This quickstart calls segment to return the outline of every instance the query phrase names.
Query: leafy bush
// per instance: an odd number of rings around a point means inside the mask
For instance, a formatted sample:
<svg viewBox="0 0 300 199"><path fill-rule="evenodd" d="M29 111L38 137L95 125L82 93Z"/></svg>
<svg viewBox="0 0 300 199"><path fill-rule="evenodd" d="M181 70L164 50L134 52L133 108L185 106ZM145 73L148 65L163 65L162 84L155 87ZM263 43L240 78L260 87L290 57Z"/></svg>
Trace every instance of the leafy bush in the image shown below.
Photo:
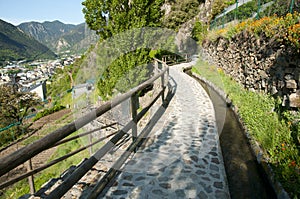
<svg viewBox="0 0 300 199"><path fill-rule="evenodd" d="M200 3L203 3L203 1L191 0L184 0L182 1L176 1L172 6L170 14L166 16L165 20L164 18L164 23L166 26L166 27L171 29L178 30L182 24L186 22L196 16L199 12L199 7Z"/></svg>
<svg viewBox="0 0 300 199"><path fill-rule="evenodd" d="M197 21L194 26L192 32L192 38L200 43L202 43L202 40L206 37L207 33L207 30L208 26L204 24L200 21Z"/></svg>
<svg viewBox="0 0 300 199"><path fill-rule="evenodd" d="M33 119L33 121L36 121L43 117L44 117L51 114L59 111L66 108L65 106L57 105L49 109L46 109L36 114L36 115Z"/></svg>
<svg viewBox="0 0 300 199"><path fill-rule="evenodd" d="M0 133L1 137L0 138L0 146L2 147L16 140L18 137L23 135L23 133L20 133L20 131L17 126L14 126L9 129L1 132Z"/></svg>
<svg viewBox="0 0 300 199"><path fill-rule="evenodd" d="M124 93L148 79L152 71L153 66L151 64L147 65L151 60L149 54L151 52L146 49L139 49L134 52L129 53L119 57L108 66L97 83L97 87L100 95L102 99L107 100L115 94L119 93Z"/></svg>

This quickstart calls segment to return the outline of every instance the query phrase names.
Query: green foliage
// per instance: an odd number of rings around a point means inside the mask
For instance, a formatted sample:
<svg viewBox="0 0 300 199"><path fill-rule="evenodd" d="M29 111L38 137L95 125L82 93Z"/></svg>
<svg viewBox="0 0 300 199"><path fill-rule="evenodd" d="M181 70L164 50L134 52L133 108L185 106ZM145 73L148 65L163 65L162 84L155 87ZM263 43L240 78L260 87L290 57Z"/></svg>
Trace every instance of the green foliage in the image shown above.
<svg viewBox="0 0 300 199"><path fill-rule="evenodd" d="M247 3L239 7L238 7L237 11L236 9L231 11L225 15L225 17L218 18L215 22L214 26L219 26L223 24L223 23L227 23L231 21L235 20L235 16L237 20L244 20L252 17L253 14L257 12L258 8L257 3L256 1L251 1Z"/></svg>
<svg viewBox="0 0 300 199"><path fill-rule="evenodd" d="M92 30L95 30L104 40L114 35L125 31L131 29L135 28L150 27L156 27L161 24L160 20L163 14L160 10L161 5L162 7L163 0L124 0L126 1L116 0L109 1L103 0L86 0L82 3L84 7L83 12L85 16L86 22Z"/></svg>
<svg viewBox="0 0 300 199"><path fill-rule="evenodd" d="M164 25L168 28L176 30L178 30L182 24L186 22L194 17L200 12L199 7L200 3L204 3L203 2L195 0L184 0L182 1L175 1L172 5L171 12L165 17L164 21Z"/></svg>
<svg viewBox="0 0 300 199"><path fill-rule="evenodd" d="M114 95L114 93L120 92L124 92L142 82L148 78L152 70L150 65L147 65L150 61L152 57L156 55L159 51L147 48L156 42L149 27L160 27L163 13L160 9L164 1L162 0L124 0L126 1L116 0L109 1L103 0L87 0L83 2L84 7L83 11L85 15L86 22L92 30L96 30L102 40L101 47L95 49L97 56L94 61L99 69L96 73L98 93L103 99L107 99ZM81 82L96 74L91 71L87 72L92 67L87 67L86 71L77 77ZM90 66L89 60L86 61L85 65ZM145 28L146 26L150 31L150 34Z"/></svg>
<svg viewBox="0 0 300 199"><path fill-rule="evenodd" d="M51 96L53 102L60 99L66 92L67 90L71 88L71 82L69 77L67 71L60 71L58 70L56 74L51 78L51 84L47 86L48 95Z"/></svg>
<svg viewBox="0 0 300 199"><path fill-rule="evenodd" d="M158 57L166 51L177 52L176 46L174 44L175 33L172 31L160 28L143 28L141 29L135 29L126 31L104 41L98 44L94 50L84 62L82 65L81 70L76 79L79 82L85 82L89 79L95 79L97 83L97 92L103 99L107 99L119 92L124 92L142 82L151 76L152 68L152 57Z"/></svg>
<svg viewBox="0 0 300 199"><path fill-rule="evenodd" d="M220 87L228 94L230 99L232 100L249 132L254 139L259 142L260 145L266 153L267 158L275 171L276 177L283 185L292 197L299 197L300 195L299 189L300 179L299 171L300 167L300 156L299 139L295 139L295 135L299 135L298 123L294 122L297 127L296 131L292 128L290 115L279 111L275 112L281 104L278 100L273 98L270 96L246 90L240 85L224 74L222 70L208 64L203 64L203 62L199 62L193 70ZM293 121L298 121L299 114L293 116ZM287 118L283 120L283 116Z"/></svg>
<svg viewBox="0 0 300 199"><path fill-rule="evenodd" d="M76 59L74 63L72 65L64 67L64 69L58 69L57 68L56 73L51 79L51 84L47 85L47 87L48 95L52 97L52 102L55 104L60 104L64 98L68 93L72 87L73 85L74 87L75 82L74 82L77 76L79 70L85 58L85 55L82 55L82 57L78 59ZM92 46L88 51L88 53L92 50Z"/></svg>
<svg viewBox="0 0 300 199"><path fill-rule="evenodd" d="M26 60L44 59L48 58L49 59L53 59L57 56L50 50L48 48L19 30L18 28L4 21L0 20L0 62L15 60L28 59Z"/></svg>
<svg viewBox="0 0 300 199"><path fill-rule="evenodd" d="M207 32L208 26L204 24L200 21L197 21L194 26L192 32L192 38L200 43L202 43L203 40L206 36L208 31Z"/></svg>
<svg viewBox="0 0 300 199"><path fill-rule="evenodd" d="M300 154L300 110L298 109L297 111L293 111L285 109L284 110L281 106L280 109L279 108L281 118L287 123L291 130L291 136L294 141L294 143L296 143L298 149Z"/></svg>
<svg viewBox="0 0 300 199"><path fill-rule="evenodd" d="M233 4L237 1L233 0L215 0L214 2L213 0L212 9L212 13L211 15L212 19L216 16L220 14L224 11L224 9Z"/></svg>
<svg viewBox="0 0 300 199"><path fill-rule="evenodd" d="M40 105L40 100L35 94L27 92L21 92L17 90L17 88L11 85L0 85L0 128L4 128L8 125L18 123L14 127L4 131L0 133L1 134L0 145L3 145L15 140L24 134L28 133L28 125L22 124L25 117L29 112L31 108Z"/></svg>
<svg viewBox="0 0 300 199"><path fill-rule="evenodd" d="M276 41L281 43L288 44L294 47L298 52L300 48L300 41L299 43L300 33L300 23L299 25L300 14L296 12L292 14L288 13L286 16L282 17L273 16L269 17L264 17L258 20L247 20L240 23L236 25L228 26L223 29L210 31L208 34L207 39L215 42L217 38L222 37L230 39L237 35L242 33L243 31L247 31L247 32L256 36L263 36L269 38L276 39Z"/></svg>
<svg viewBox="0 0 300 199"><path fill-rule="evenodd" d="M0 133L1 136L0 141L0 146L3 147L16 140L20 137L26 133L21 131L23 130L21 128L17 126L18 124L19 123L14 123L6 127L11 127L1 132Z"/></svg>
<svg viewBox="0 0 300 199"><path fill-rule="evenodd" d="M273 5L269 7L264 11L263 10L262 16L270 16L275 15L280 16L284 16L288 13L290 12L291 4L292 1L290 0L275 0ZM297 11L296 12L300 13L300 9L299 2L297 7L297 3L296 5L297 0L294 0L295 5L293 7L293 12Z"/></svg>
<svg viewBox="0 0 300 199"><path fill-rule="evenodd" d="M275 0L273 4L265 9L262 10L262 5L270 2L273 0L254 0L244 4L237 9L233 10L228 13L223 17L221 17L213 21L213 26L219 26L225 23L225 24L232 21L236 19L240 21L243 20L247 20L245 19L251 18L259 11L257 18L276 15L277 16L284 16L291 11L291 5L292 1L280 0ZM223 11L227 6L224 7L224 3L220 0L219 1L215 1L214 5L216 6L215 10L213 7L213 18L217 15L223 12ZM293 12L300 12L300 7L299 5L298 7L296 3L293 7ZM219 13L215 15L214 13Z"/></svg>
<svg viewBox="0 0 300 199"><path fill-rule="evenodd" d="M43 117L59 111L66 108L66 107L59 105L57 105L49 109L46 109L42 111L37 113L35 117L34 116L33 121L36 121Z"/></svg>
<svg viewBox="0 0 300 199"><path fill-rule="evenodd" d="M124 55L120 57L108 66L105 71L102 75L98 83L99 95L105 100L114 95L114 91L116 93L123 93L134 87L138 85L149 78L150 73L152 70L152 65L147 65L150 61L149 51L145 49L139 49L134 52L129 53Z"/></svg>

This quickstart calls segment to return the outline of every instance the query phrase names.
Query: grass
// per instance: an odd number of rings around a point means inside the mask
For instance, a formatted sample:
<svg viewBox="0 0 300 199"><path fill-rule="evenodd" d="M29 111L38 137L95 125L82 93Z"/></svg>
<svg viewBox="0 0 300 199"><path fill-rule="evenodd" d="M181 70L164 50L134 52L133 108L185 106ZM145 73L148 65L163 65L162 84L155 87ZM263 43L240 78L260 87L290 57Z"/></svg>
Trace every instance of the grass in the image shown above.
<svg viewBox="0 0 300 199"><path fill-rule="evenodd" d="M46 169L38 174L34 175L34 181L36 190L39 190L49 179L58 177L66 170L72 165L76 165L82 161L86 157L90 156L88 148L87 149L77 154ZM87 136L78 139L74 140L59 146L54 153L49 159L48 162L49 162L59 157L61 157L85 145L90 144ZM3 195L0 195L0 199L12 199L17 198L30 192L29 187L28 180L24 179L5 190L3 190ZM61 126L65 123L72 121L70 117L73 113L69 113L62 117L50 126L44 130L37 136L33 136L24 141L28 144L55 130ZM93 151L103 146L103 141L93 146ZM81 129L69 136L70 137L84 132ZM94 137L93 142L97 140Z"/></svg>
<svg viewBox="0 0 300 199"><path fill-rule="evenodd" d="M87 149L61 162L46 169L38 174L34 175L34 179L35 185L36 190L39 190L43 184L47 182L49 179L57 177L70 167L72 165L76 165L81 162L84 157L90 157ZM30 192L29 187L28 180L24 179L5 190L3 190L3 195L0 195L0 199L13 198L17 198L21 196ZM72 151L73 151L86 144L87 144L87 138L81 138L83 139L78 139L64 144L58 147L54 153L49 159L48 162L57 158L65 155ZM40 132L39 135L33 136L24 141L24 145L29 144L52 132L63 125L64 123L72 121L70 117L73 113L69 113L62 117L50 126L49 126ZM81 132L79 131L74 133L69 136L73 136ZM100 145L98 143L97 147Z"/></svg>
<svg viewBox="0 0 300 199"><path fill-rule="evenodd" d="M80 153L73 156L48 168L40 173L34 176L34 181L36 190L40 189L44 183L46 183L49 179L58 177L66 170L72 165L76 165L80 162L81 162L84 157L89 157L88 150L85 150L81 152ZM17 198L25 194L29 193L29 185L27 179L25 179L15 184L4 192L4 195L0 196L0 198L12 199ZM60 146L57 149L47 162L49 162L57 158L65 155L77 149L82 146L81 140L77 139Z"/></svg>
<svg viewBox="0 0 300 199"><path fill-rule="evenodd" d="M38 174L34 175L34 181L36 190L39 190L49 179L58 177L66 170L72 165L76 165L84 159L82 158L89 157L89 153L88 149L87 149L75 155L46 169ZM57 158L65 155L85 145L89 144L89 140L87 136L80 138L64 144L58 147L54 153L49 159L48 162ZM25 145L29 144L39 139L62 126L67 123L70 123L73 119L72 115L75 114L72 112L65 115L50 125L40 131L38 135L34 135L24 141ZM0 194L0 199L12 198L17 198L30 192L29 187L28 181L29 180L25 179L21 181L6 189L0 191L3 191L3 195ZM83 95L73 101L72 100L72 95L68 92L59 102L64 105L72 105L77 102L86 100L86 95ZM103 141L93 146L93 151L100 148L103 144ZM73 136L83 132L83 130L80 130L69 136ZM90 101L94 102L96 99L93 95L88 97L90 97ZM91 140L96 142L96 137Z"/></svg>
<svg viewBox="0 0 300 199"><path fill-rule="evenodd" d="M300 183L300 164L299 147L293 138L293 130L291 127L291 121L282 118L282 113L276 112L281 100L272 98L271 96L246 90L228 76L220 69L218 69L214 66L208 64L203 61L199 61L192 71L197 73L213 83L220 88L225 91L236 107L246 126L249 132L252 136L260 145L265 152L266 157L274 170L277 179L282 183L284 187L291 196L296 198L300 196L300 191L299 187Z"/></svg>

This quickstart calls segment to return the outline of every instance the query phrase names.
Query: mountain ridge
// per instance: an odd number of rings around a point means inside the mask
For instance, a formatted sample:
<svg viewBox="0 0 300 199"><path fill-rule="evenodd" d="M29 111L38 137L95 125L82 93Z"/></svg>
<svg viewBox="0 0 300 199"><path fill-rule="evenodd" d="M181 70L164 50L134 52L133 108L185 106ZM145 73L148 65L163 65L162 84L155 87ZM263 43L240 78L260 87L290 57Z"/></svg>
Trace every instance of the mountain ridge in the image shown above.
<svg viewBox="0 0 300 199"><path fill-rule="evenodd" d="M52 59L56 58L56 54L53 52L46 46L26 34L17 27L12 24L0 19L0 63L7 61L11 61L25 59L30 60L39 59L43 59L47 58Z"/></svg>
<svg viewBox="0 0 300 199"><path fill-rule="evenodd" d="M57 53L61 53L65 51L70 51L76 53L83 53L88 49L91 44L96 43L98 37L95 32L89 29L85 23L82 23L77 25L69 24L65 24L56 19L55 21L46 21L41 23L39 22L29 22L21 23L18 27L27 34L34 38L43 44L47 46L52 50Z"/></svg>

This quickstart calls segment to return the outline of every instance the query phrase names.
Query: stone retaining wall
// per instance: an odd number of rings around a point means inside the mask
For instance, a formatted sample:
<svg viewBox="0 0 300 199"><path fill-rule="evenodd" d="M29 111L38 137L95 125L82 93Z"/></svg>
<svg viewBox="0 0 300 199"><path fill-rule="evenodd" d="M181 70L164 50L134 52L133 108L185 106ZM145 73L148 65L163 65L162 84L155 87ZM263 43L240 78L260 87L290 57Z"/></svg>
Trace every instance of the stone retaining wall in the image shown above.
<svg viewBox="0 0 300 199"><path fill-rule="evenodd" d="M243 32L230 40L220 37L215 42L207 41L204 42L202 52L204 59L215 64L234 79L246 88L250 90L268 93L274 96L280 96L283 100L283 106L292 107L300 107L300 53L294 48L277 41L274 38L270 39L263 36L259 38L246 32Z"/></svg>

